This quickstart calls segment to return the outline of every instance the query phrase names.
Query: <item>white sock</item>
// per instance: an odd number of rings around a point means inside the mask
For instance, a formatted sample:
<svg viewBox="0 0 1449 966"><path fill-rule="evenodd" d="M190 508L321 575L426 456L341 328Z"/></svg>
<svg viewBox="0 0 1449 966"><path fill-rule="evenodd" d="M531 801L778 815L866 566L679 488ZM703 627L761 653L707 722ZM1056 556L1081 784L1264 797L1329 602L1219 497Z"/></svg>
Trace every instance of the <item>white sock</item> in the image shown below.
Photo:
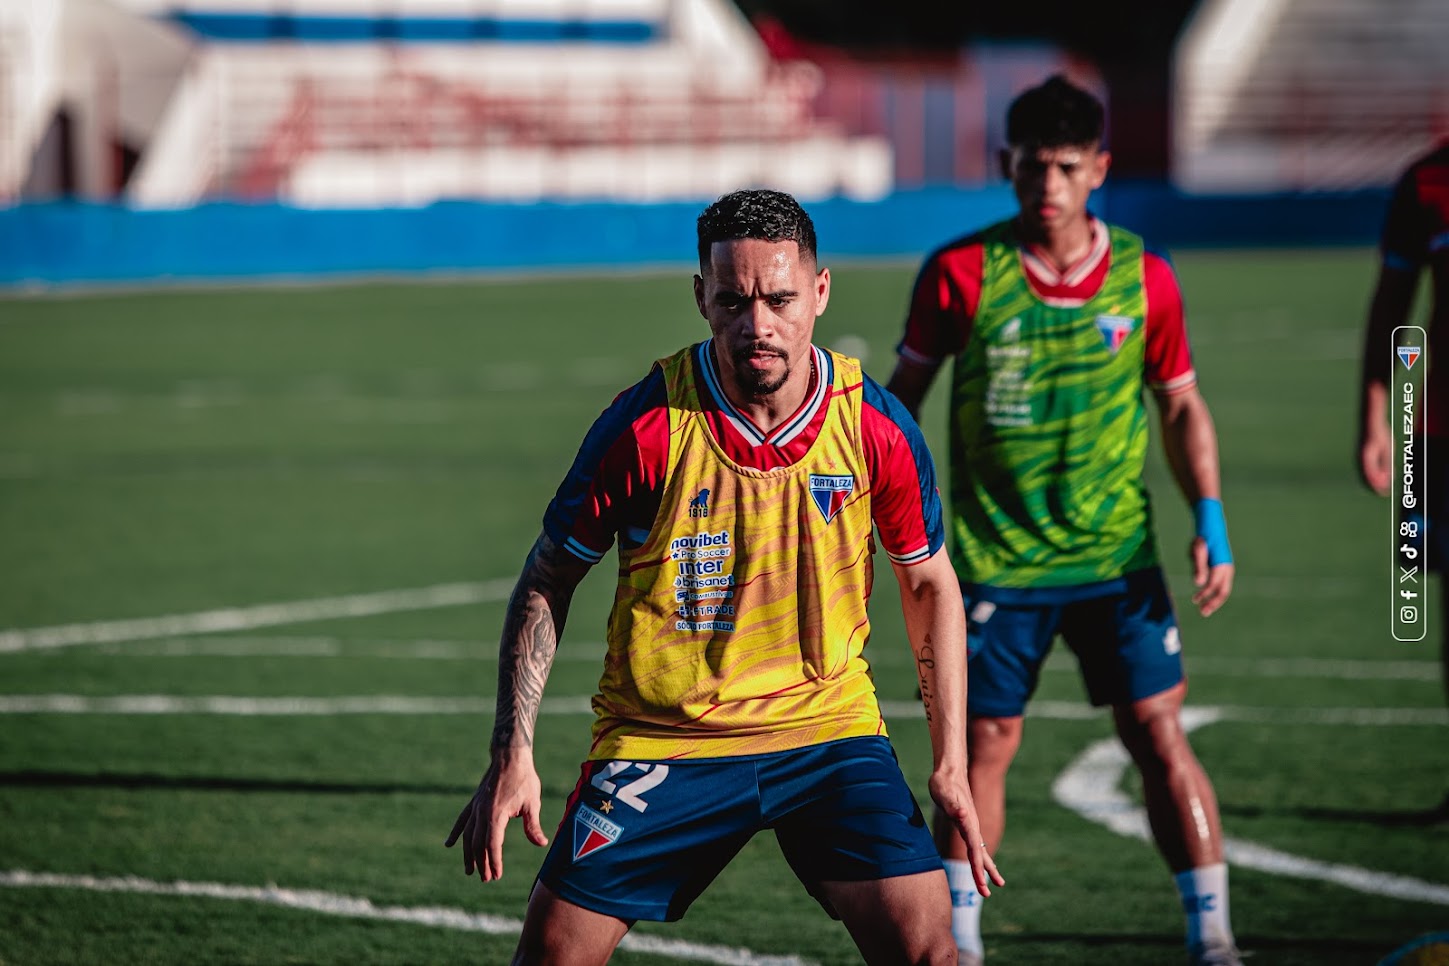
<svg viewBox="0 0 1449 966"><path fill-rule="evenodd" d="M970 863L963 860L944 859L944 863L952 900L952 933L958 949L980 956L985 954L980 932L980 920L982 899L977 890Z"/></svg>
<svg viewBox="0 0 1449 966"><path fill-rule="evenodd" d="M1190 949L1206 944L1233 944L1233 936L1229 921L1227 866L1222 862L1177 873L1174 877L1186 917L1187 931L1187 945Z"/></svg>

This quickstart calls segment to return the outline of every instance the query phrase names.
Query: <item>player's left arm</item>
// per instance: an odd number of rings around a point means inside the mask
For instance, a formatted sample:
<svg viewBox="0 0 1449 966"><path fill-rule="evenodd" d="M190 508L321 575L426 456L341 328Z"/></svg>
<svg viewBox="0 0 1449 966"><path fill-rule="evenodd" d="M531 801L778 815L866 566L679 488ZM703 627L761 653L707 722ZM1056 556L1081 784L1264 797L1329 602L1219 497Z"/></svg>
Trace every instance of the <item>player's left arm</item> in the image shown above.
<svg viewBox="0 0 1449 966"><path fill-rule="evenodd" d="M1193 385L1173 393L1156 395L1161 421L1164 450L1177 485L1193 509L1196 532L1188 550L1196 589L1192 599L1204 617L1210 615L1225 603L1231 593L1235 572L1221 499L1218 445L1215 428L1208 406L1197 387Z"/></svg>
<svg viewBox="0 0 1449 966"><path fill-rule="evenodd" d="M1159 410L1164 451L1176 483L1193 510L1196 533L1188 549L1196 590L1192 599L1205 617L1217 610L1230 597L1235 573L1222 503L1218 444L1215 426L1205 399L1199 391L1187 338L1181 295L1173 269L1165 257L1151 253L1144 255L1144 278L1147 301L1145 364L1145 379L1152 389Z"/></svg>
<svg viewBox="0 0 1449 966"><path fill-rule="evenodd" d="M1385 216L1380 241L1380 267L1365 323L1360 375L1357 461L1360 478L1369 489L1383 497L1389 493L1392 456L1392 443L1387 420L1394 329L1408 322L1419 279L1428 254L1428 240L1433 229L1427 222L1418 198L1415 171L1413 167L1400 178Z"/></svg>
<svg viewBox="0 0 1449 966"><path fill-rule="evenodd" d="M931 797L953 820L968 846L974 876L981 895L990 895L990 883L1005 884L984 846L967 776L966 721L966 621L959 583L945 549L945 530L933 462L918 425L896 397L867 377L863 381L862 440L868 467L872 517L898 581L908 638L912 648L933 751L933 768L929 786Z"/></svg>
<svg viewBox="0 0 1449 966"><path fill-rule="evenodd" d="M892 561L900 591L906 629L915 659L922 703L925 709L933 755L933 768L929 783L930 794L943 813L949 816L968 847L968 854L979 893L989 897L991 883L1006 884L986 848L967 778L966 722L966 623L959 583L943 546L925 561L907 565Z"/></svg>

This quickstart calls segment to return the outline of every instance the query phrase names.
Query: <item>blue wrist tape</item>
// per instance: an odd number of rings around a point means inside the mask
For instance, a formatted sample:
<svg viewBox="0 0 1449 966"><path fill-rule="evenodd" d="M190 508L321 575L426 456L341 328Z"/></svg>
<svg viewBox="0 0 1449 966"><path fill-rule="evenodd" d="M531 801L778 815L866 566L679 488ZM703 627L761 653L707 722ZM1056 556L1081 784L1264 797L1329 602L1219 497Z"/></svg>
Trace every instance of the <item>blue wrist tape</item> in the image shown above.
<svg viewBox="0 0 1449 966"><path fill-rule="evenodd" d="M1212 498L1204 498L1197 501L1194 507L1196 535L1203 538L1207 546L1209 567L1233 562L1228 539L1225 517L1221 500Z"/></svg>

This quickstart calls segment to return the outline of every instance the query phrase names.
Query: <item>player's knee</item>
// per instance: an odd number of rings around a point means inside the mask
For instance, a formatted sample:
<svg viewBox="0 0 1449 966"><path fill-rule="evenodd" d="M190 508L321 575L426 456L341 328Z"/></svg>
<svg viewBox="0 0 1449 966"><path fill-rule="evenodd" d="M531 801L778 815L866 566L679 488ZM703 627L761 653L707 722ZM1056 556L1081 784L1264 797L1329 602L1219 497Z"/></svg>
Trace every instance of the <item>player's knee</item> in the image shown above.
<svg viewBox="0 0 1449 966"><path fill-rule="evenodd" d="M584 950L573 939L554 930L547 934L537 934L531 937L525 934L516 949L510 966L590 966L607 960L607 953L602 960L591 950Z"/></svg>
<svg viewBox="0 0 1449 966"><path fill-rule="evenodd" d="M958 951L954 938L947 931L944 936L933 942L923 954L912 962L917 966L954 966L958 961Z"/></svg>
<svg viewBox="0 0 1449 966"><path fill-rule="evenodd" d="M1120 724L1119 733L1124 745L1140 769L1145 772L1169 770L1191 759L1192 753L1177 711L1173 709L1160 711L1140 718L1133 718Z"/></svg>
<svg viewBox="0 0 1449 966"><path fill-rule="evenodd" d="M902 952L886 956L885 960L912 964L910 966L949 966L956 963L958 954L956 943L947 925L943 923L939 928L930 929L926 935L917 933Z"/></svg>
<svg viewBox="0 0 1449 966"><path fill-rule="evenodd" d="M990 767L1003 768L1011 762L1020 745L1023 731L1021 718L972 717L968 725L968 750L972 762Z"/></svg>

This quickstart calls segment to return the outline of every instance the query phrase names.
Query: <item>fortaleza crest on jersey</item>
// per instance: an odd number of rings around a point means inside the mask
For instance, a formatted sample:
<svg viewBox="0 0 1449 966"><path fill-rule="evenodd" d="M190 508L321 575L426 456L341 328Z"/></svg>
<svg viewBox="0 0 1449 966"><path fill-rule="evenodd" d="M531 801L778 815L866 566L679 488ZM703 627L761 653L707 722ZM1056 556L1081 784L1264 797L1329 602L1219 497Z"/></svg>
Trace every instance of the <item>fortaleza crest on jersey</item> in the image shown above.
<svg viewBox="0 0 1449 966"><path fill-rule="evenodd" d="M573 860L577 861L592 853L607 847L617 841L623 830L621 826L610 821L597 811L581 803L575 815Z"/></svg>
<svg viewBox="0 0 1449 966"><path fill-rule="evenodd" d="M1115 354L1136 326L1136 320L1130 317L1111 315L1098 315L1095 319L1096 326L1101 334L1108 349Z"/></svg>
<svg viewBox="0 0 1449 966"><path fill-rule="evenodd" d="M1397 348L1397 353L1399 358L1405 367L1411 369L1421 354L1421 347L1417 346L1402 346Z"/></svg>
<svg viewBox="0 0 1449 966"><path fill-rule="evenodd" d="M831 522L841 509L854 488L854 477L850 475L831 475L809 474L809 487L812 498L827 523Z"/></svg>

